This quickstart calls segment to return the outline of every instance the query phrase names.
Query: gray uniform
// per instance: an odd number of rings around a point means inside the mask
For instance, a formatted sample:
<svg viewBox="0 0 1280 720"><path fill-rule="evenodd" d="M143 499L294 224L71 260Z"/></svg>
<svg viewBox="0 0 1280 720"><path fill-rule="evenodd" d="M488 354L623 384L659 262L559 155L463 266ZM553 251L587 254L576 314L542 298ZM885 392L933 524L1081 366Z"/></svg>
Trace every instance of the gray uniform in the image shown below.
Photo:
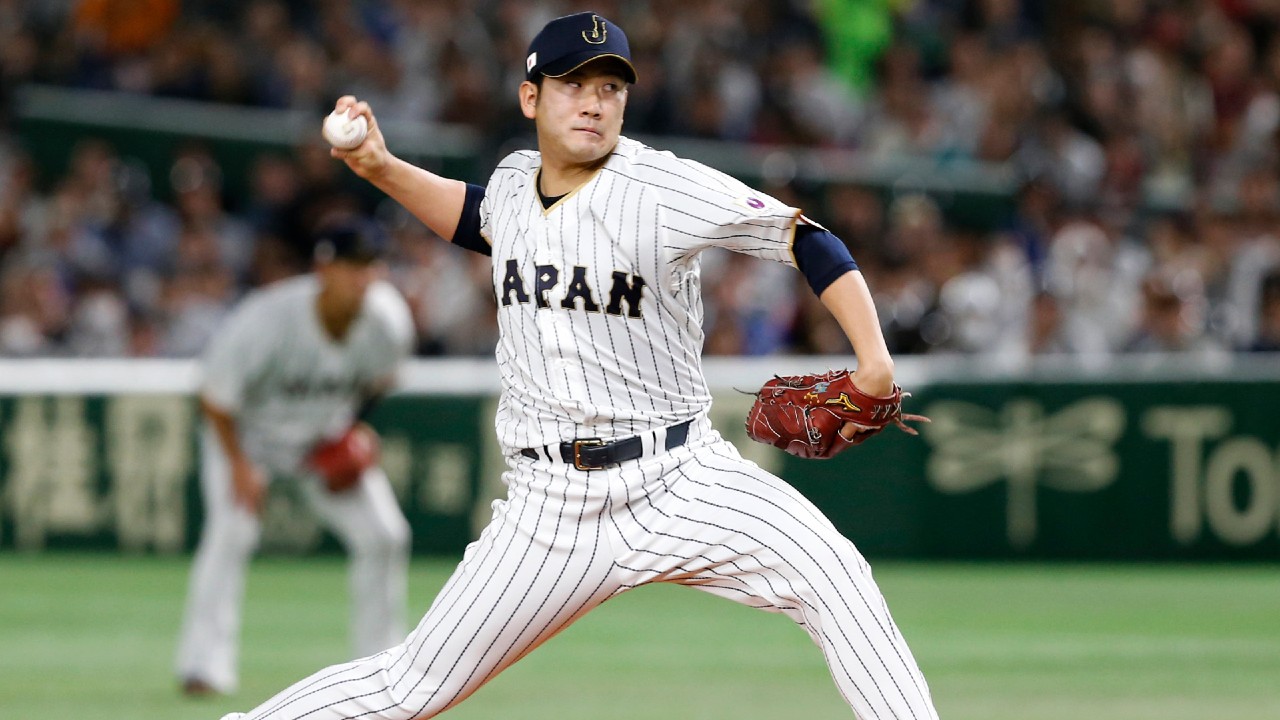
<svg viewBox="0 0 1280 720"><path fill-rule="evenodd" d="M341 343L324 332L315 307L319 284L313 275L282 281L247 297L211 342L204 359L201 393L210 403L234 415L244 452L273 480L292 477L318 518L338 536L351 555L352 635L356 655L372 654L403 640L406 574L410 532L385 473L378 467L369 468L353 491L331 495L303 464L304 456L318 442L350 426L357 404L370 387L394 374L410 350L413 333L409 310L397 291L384 281L373 284L366 294L361 312ZM211 428L205 427L201 437L201 482L206 518L193 568L177 661L179 677L199 679L226 693L236 688L239 626L245 573L260 536L260 518L234 502L229 461Z"/></svg>

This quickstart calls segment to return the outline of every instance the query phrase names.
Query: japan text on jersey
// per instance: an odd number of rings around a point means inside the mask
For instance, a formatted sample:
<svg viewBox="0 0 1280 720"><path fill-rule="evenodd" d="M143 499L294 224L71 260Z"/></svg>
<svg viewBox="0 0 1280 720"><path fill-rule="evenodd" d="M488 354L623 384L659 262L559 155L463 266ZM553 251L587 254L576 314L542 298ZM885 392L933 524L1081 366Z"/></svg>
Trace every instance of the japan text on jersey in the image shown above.
<svg viewBox="0 0 1280 720"><path fill-rule="evenodd" d="M791 247L799 211L710 168L624 138L592 179L547 208L536 191L541 155L527 150L511 154L497 167L484 193L480 225L493 259L492 277L500 332L497 355L503 376L503 392L498 415L499 438L508 449L531 447L577 436L626 437L705 414L712 400L700 365L703 340L699 253L714 246L794 265Z"/></svg>

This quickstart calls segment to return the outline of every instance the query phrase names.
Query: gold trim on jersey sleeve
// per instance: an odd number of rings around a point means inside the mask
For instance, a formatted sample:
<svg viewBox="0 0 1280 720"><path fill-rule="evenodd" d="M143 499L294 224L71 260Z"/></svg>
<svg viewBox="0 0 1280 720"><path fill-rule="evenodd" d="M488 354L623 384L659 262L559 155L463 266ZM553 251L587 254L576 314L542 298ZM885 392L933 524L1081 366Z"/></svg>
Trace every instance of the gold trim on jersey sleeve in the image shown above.
<svg viewBox="0 0 1280 720"><path fill-rule="evenodd" d="M794 248L794 244L797 232L797 225L803 218L807 223L808 219L803 214L802 210L793 208L795 211L795 216L789 226L789 236L787 240L787 250L791 257L791 262L794 268L799 269L798 261L795 255Z"/></svg>

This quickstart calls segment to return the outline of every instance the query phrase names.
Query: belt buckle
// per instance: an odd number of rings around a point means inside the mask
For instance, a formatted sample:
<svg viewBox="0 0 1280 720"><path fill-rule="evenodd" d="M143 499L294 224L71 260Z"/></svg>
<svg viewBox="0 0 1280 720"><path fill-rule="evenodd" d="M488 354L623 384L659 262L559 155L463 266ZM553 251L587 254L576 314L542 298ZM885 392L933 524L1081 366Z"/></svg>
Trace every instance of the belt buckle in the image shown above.
<svg viewBox="0 0 1280 720"><path fill-rule="evenodd" d="M572 442L573 452L573 464L576 469L584 471L604 468L605 464L597 465L588 465L584 463L581 457L581 447L597 447L607 445L604 441L599 438L589 438L587 439L576 439Z"/></svg>

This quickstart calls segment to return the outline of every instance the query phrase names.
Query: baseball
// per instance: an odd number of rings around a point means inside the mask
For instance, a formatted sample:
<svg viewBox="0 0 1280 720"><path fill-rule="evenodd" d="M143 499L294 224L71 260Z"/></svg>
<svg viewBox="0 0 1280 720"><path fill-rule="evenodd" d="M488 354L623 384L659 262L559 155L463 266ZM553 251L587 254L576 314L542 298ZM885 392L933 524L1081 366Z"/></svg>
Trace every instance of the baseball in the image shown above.
<svg viewBox="0 0 1280 720"><path fill-rule="evenodd" d="M368 130L368 125L364 115L358 115L354 118L349 118L345 112L340 112L335 110L325 118L322 128L322 133L325 139L335 148L346 150L352 149L360 145L366 137Z"/></svg>

